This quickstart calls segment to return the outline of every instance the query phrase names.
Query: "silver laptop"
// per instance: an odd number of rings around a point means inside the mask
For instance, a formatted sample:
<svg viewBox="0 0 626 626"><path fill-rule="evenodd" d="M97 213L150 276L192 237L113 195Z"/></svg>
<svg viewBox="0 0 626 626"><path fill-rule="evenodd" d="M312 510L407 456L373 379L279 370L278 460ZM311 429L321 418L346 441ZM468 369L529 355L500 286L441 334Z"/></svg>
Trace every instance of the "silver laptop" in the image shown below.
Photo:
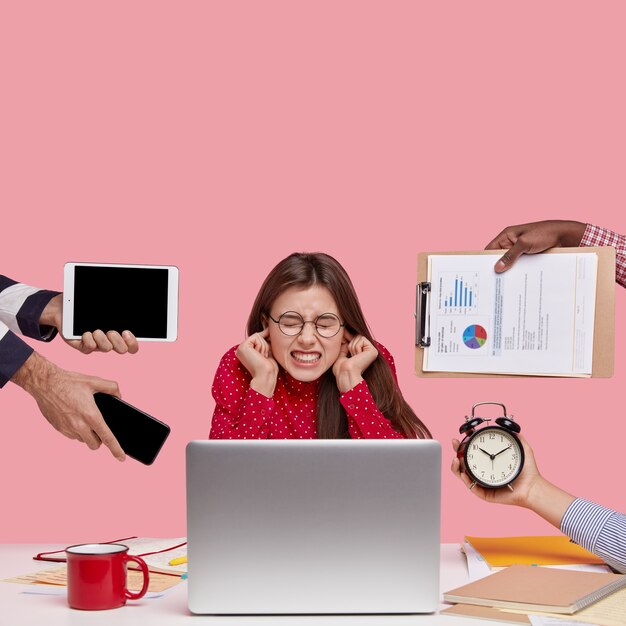
<svg viewBox="0 0 626 626"><path fill-rule="evenodd" d="M435 612L439 604L439 580L441 445L433 440L397 440L221 441L192 441L187 447L188 596L190 611L201 614L288 614L419 613Z"/></svg>

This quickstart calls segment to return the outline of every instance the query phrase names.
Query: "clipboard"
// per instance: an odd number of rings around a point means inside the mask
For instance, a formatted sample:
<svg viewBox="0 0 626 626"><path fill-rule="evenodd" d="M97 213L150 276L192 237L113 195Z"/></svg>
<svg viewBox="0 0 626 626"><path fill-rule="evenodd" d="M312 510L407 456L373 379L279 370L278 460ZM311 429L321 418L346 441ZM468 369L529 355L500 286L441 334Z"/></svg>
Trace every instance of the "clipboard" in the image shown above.
<svg viewBox="0 0 626 626"><path fill-rule="evenodd" d="M598 260L592 370L591 377L608 378L613 377L614 367L615 337L615 269L616 250L611 246L598 247L554 248L540 254L578 254L582 252L596 252ZM423 371L423 351L430 346L430 284L428 280L428 260L429 256L448 255L491 255L497 258L503 254L505 250L483 250L479 251L464 251L419 253L417 260L417 274L415 320L415 372L418 377L455 378L504 378L537 377L529 374L507 374L428 371ZM547 375L541 375L538 377L554 377Z"/></svg>

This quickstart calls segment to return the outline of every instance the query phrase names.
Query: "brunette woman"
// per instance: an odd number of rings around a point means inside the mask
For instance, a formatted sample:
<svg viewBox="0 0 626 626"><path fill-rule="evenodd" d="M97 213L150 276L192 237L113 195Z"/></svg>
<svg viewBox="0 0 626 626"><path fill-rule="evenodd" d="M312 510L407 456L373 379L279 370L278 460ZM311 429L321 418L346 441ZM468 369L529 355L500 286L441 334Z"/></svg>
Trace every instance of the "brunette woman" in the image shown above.
<svg viewBox="0 0 626 626"><path fill-rule="evenodd" d="M211 439L400 438L430 438L430 433L403 398L398 386L393 358L384 346L376 342L369 331L353 286L345 270L333 257L321 253L294 253L280 262L266 278L255 300L248 320L247 339L224 354L217 371L212 389L216 405L210 432Z"/></svg>

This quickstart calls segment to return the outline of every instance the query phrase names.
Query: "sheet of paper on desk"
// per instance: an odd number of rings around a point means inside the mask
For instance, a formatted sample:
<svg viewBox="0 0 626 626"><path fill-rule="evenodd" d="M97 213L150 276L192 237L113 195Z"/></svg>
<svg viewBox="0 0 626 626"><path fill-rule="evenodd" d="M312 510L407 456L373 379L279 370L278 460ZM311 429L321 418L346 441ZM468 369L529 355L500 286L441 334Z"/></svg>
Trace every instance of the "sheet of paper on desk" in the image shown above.
<svg viewBox="0 0 626 626"><path fill-rule="evenodd" d="M35 572L3 580L2 582L8 582L20 584L54 586L58 587L67 586L67 566L64 564ZM162 592L172 587L181 582L180 577L156 573L150 573L150 578L148 592ZM139 571L129 570L127 576L128 588L132 591L139 591L143 583L143 576Z"/></svg>
<svg viewBox="0 0 626 626"><path fill-rule="evenodd" d="M528 617L532 626L585 626L586 623L589 626L596 626L593 624L588 622L572 621L571 619L567 619L535 615L529 615Z"/></svg>
<svg viewBox="0 0 626 626"><path fill-rule="evenodd" d="M514 267L502 275L493 271L495 257L490 255L433 255L429 257L428 279L431 284L430 327L431 346L424 350L423 371L437 371L567 376L590 376L592 372L593 343L597 268L597 254L588 252L577 254L557 254L526 256L519 259Z"/></svg>
<svg viewBox="0 0 626 626"><path fill-rule="evenodd" d="M66 586L67 582L67 570L66 565L59 565L35 572L14 577L2 580L2 582L7 582L21 584L30 584L28 585L41 584L59 586Z"/></svg>
<svg viewBox="0 0 626 626"><path fill-rule="evenodd" d="M470 581L478 580L493 573L493 571L485 561L483 557L477 552L469 542L465 541L462 547L462 551L465 553Z"/></svg>
<svg viewBox="0 0 626 626"><path fill-rule="evenodd" d="M596 626L626 626L626 589L622 589L597 602L573 615L567 617L567 619L578 626L582 623L587 623ZM544 622L545 626L552 626L552 623ZM542 617L550 617L546 615L539 615ZM563 626L563 621L557 625Z"/></svg>
<svg viewBox="0 0 626 626"><path fill-rule="evenodd" d="M31 585L29 586L24 586L19 593L30 595L61 596L67 596L67 587L65 587L54 585ZM143 599L154 599L163 597L164 593L160 592L147 592Z"/></svg>
<svg viewBox="0 0 626 626"><path fill-rule="evenodd" d="M121 543L128 546L130 554L140 556L146 563L151 571L160 572L167 572L181 574L187 573L187 563L175 566L170 566L169 563L173 559L187 556L186 537L179 538L137 538L126 540ZM181 544L185 544L180 547L172 549L170 548Z"/></svg>

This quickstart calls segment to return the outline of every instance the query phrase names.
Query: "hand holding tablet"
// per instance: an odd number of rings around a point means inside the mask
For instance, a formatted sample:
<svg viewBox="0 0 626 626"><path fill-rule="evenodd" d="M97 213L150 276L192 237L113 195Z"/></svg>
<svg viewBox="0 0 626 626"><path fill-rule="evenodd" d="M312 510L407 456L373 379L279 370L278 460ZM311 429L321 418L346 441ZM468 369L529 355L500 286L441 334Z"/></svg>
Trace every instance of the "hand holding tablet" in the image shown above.
<svg viewBox="0 0 626 626"><path fill-rule="evenodd" d="M82 263L66 263L64 279L62 334L67 342L81 340L75 347L86 353L96 350L123 352L137 352L137 341L175 341L177 334L178 302L178 268L170 266L129 265Z"/></svg>
<svg viewBox="0 0 626 626"><path fill-rule="evenodd" d="M40 325L55 327L60 333L66 343L84 354L89 354L95 351L104 352L114 351L120 354L128 353L133 354L138 351L138 342L134 335L129 330L124 330L121 334L116 331L110 331L106 333L101 330L96 330L92 332L85 332L79 340L67 339L62 335L63 321L63 294L59 294L49 301L41 315L40 320Z"/></svg>

